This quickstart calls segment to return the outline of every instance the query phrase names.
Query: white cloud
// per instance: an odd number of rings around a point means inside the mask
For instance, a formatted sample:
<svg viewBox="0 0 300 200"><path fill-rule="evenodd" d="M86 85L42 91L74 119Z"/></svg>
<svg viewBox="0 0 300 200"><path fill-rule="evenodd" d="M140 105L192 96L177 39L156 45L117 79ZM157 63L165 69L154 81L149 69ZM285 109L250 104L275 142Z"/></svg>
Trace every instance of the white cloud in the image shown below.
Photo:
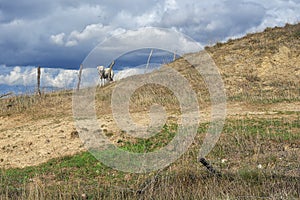
<svg viewBox="0 0 300 200"><path fill-rule="evenodd" d="M65 45L68 47L71 47L79 45L77 44L79 43L75 40L70 40L68 41L67 41Z"/></svg>
<svg viewBox="0 0 300 200"><path fill-rule="evenodd" d="M165 11L170 10L175 10L179 9L179 7L176 1L177 0L166 0L165 3Z"/></svg>
<svg viewBox="0 0 300 200"><path fill-rule="evenodd" d="M204 49L202 45L185 36L180 33L173 30L167 29L152 28L146 27L148 28L141 28L137 30L131 30L119 35L109 38L92 50L83 62L84 66L88 66L91 67L99 65L100 62L102 65L107 66L114 60L120 56L129 52L134 51L138 49L159 49L164 50L170 52L175 52L179 55L192 52L197 52Z"/></svg>
<svg viewBox="0 0 300 200"><path fill-rule="evenodd" d="M58 45L63 45L67 47L73 47L79 45L83 43L87 43L91 42L95 45L105 39L105 37L112 35L123 33L126 30L121 28L116 28L109 26L105 26L100 23L96 23L98 24L90 24L85 27L82 31L74 30L67 36L65 37L67 38L64 42L65 34L66 33L56 34L58 35L53 35L50 37L53 42Z"/></svg>
<svg viewBox="0 0 300 200"><path fill-rule="evenodd" d="M65 33L61 33L56 35L51 35L50 38L52 42L58 45L64 45L64 41Z"/></svg>
<svg viewBox="0 0 300 200"><path fill-rule="evenodd" d="M130 68L120 71L117 73L116 74L114 78L116 80L120 80L130 76L141 74L143 74L145 70L146 69L133 68Z"/></svg>
<svg viewBox="0 0 300 200"><path fill-rule="evenodd" d="M1 73L0 76L0 84L3 85L15 86L19 85L28 86L36 86L37 78L37 68L31 66L19 67L21 66L12 67L0 66ZM41 68L41 87L49 87L68 88L73 87L75 82L77 78L77 70L67 70L61 69L45 68Z"/></svg>
<svg viewBox="0 0 300 200"><path fill-rule="evenodd" d="M80 31L72 31L69 37L69 40L75 40L79 41L86 40L99 37L99 35L101 35L105 28L102 24L91 24L87 26L86 26L83 31L79 32Z"/></svg>
<svg viewBox="0 0 300 200"><path fill-rule="evenodd" d="M23 67L19 66L13 67L8 67L0 64L0 94L8 92L22 93L26 93L32 91L36 88L37 80L37 68L32 66L27 66ZM71 70L52 68L41 68L41 89L72 89L76 86L78 79L78 70ZM149 70L145 71L145 66L141 66L134 68L126 68L122 70L116 70L115 80L119 80L133 75L141 74L146 72L150 72L159 67L159 65L155 64L149 66ZM99 79L96 68L84 68L82 72L82 87L90 86L94 86L98 83ZM22 88L18 88L18 86L22 86ZM7 88L12 89L7 91Z"/></svg>
<svg viewBox="0 0 300 200"><path fill-rule="evenodd" d="M66 88L72 88L74 85L77 75L77 71L73 70L52 69L46 69L42 68L41 71L41 86L44 87Z"/></svg>
<svg viewBox="0 0 300 200"><path fill-rule="evenodd" d="M118 29L115 29L110 32L112 36L114 35L118 35L122 34L126 32L126 29L120 28L116 28Z"/></svg>
<svg viewBox="0 0 300 200"><path fill-rule="evenodd" d="M0 84L11 85L23 85L27 86L33 84L36 79L36 69L35 69L32 67L19 67L21 66L12 67L0 66L1 73L0 76Z"/></svg>
<svg viewBox="0 0 300 200"><path fill-rule="evenodd" d="M156 69L157 69L161 66L158 64L150 64L148 67L148 69L146 69L146 65L136 67L132 68L126 68L120 71L118 71L114 77L115 80L117 81L125 78L130 76L142 74L147 73L149 73Z"/></svg>
<svg viewBox="0 0 300 200"><path fill-rule="evenodd" d="M159 11L156 9L152 9L154 10L150 10L150 11L143 14L139 16L137 16L135 20L137 25L139 26L137 27L143 27L151 25L156 23L156 22L161 20L161 16Z"/></svg>
<svg viewBox="0 0 300 200"><path fill-rule="evenodd" d="M62 66L79 65L83 58L98 43L116 33L124 32L128 30L135 30L147 26L154 26L179 30L201 43L206 44L229 38L243 35L250 31L262 30L268 26L281 26L288 22L295 23L300 22L300 2L296 0L276 0L272 1L266 0L212 0L208 1L190 0L183 1L175 0L158 0L152 1L130 0L105 0L101 1L91 0L84 1L74 0L56 0L45 2L34 0L20 1L13 0L1 2L0 15L0 62L11 66L20 65L32 65L57 66L58 62Z"/></svg>

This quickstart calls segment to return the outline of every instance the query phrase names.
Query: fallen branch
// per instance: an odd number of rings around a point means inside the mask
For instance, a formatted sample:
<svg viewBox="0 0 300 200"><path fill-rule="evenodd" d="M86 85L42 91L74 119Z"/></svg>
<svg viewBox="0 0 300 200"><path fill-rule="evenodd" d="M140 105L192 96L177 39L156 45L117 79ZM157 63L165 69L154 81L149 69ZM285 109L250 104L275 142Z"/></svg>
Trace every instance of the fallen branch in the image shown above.
<svg viewBox="0 0 300 200"><path fill-rule="evenodd" d="M223 176L222 175L221 172L220 172L213 168L213 166L204 158L200 158L199 161L201 163L206 167L209 172L219 177Z"/></svg>

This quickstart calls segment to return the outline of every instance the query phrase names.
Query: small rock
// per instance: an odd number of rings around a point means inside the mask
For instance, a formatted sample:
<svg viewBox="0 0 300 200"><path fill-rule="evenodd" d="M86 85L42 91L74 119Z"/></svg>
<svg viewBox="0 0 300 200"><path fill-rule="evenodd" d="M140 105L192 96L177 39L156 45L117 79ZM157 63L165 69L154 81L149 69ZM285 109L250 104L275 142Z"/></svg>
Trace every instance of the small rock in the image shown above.
<svg viewBox="0 0 300 200"><path fill-rule="evenodd" d="M258 169L262 169L262 165L260 163L257 167Z"/></svg>
<svg viewBox="0 0 300 200"><path fill-rule="evenodd" d="M96 134L98 133L99 134L103 131L100 129L95 130L93 133L97 133Z"/></svg>
<svg viewBox="0 0 300 200"><path fill-rule="evenodd" d="M83 194L82 193L81 198L84 200L88 199L88 195L87 194Z"/></svg>
<svg viewBox="0 0 300 200"><path fill-rule="evenodd" d="M71 139L79 138L79 134L78 131L72 131L71 134Z"/></svg>
<svg viewBox="0 0 300 200"><path fill-rule="evenodd" d="M104 134L108 137L112 137L113 135L113 133L109 132Z"/></svg>
<svg viewBox="0 0 300 200"><path fill-rule="evenodd" d="M86 132L90 130L86 128L81 128L82 131L86 131Z"/></svg>

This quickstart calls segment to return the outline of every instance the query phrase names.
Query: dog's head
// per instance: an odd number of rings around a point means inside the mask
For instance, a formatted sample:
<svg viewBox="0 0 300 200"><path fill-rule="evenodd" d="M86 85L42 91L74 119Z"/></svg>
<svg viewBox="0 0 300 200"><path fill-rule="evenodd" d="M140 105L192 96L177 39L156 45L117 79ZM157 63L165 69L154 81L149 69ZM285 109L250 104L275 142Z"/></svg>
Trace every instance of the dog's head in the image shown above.
<svg viewBox="0 0 300 200"><path fill-rule="evenodd" d="M98 73L99 72L101 72L101 74L104 70L104 66L97 66Z"/></svg>

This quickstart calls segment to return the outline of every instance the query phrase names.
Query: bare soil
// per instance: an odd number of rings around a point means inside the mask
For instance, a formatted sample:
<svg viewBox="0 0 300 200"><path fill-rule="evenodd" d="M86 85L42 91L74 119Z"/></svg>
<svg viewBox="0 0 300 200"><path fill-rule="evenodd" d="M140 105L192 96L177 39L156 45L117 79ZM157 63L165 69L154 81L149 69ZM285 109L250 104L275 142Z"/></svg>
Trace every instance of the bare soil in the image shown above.
<svg viewBox="0 0 300 200"><path fill-rule="evenodd" d="M0 168L20 168L37 165L47 161L50 159L75 154L82 151L86 151L82 141L80 139L76 130L72 116L57 118L40 119L30 120L24 120L24 116L20 116L4 116L0 117ZM253 105L237 102L227 104L227 118L256 117L263 117L270 118L278 116L278 112L295 111L300 111L300 102L292 103L280 103L269 105ZM115 143L120 137L120 130L116 125L113 119L112 115L101 116L101 121L107 122L101 125L102 129L115 135L111 138ZM138 124L145 125L149 123L148 112L132 113L133 117ZM201 123L210 121L210 115L209 108L200 110L202 118L200 122ZM169 117L177 120L177 115L172 113Z"/></svg>
<svg viewBox="0 0 300 200"><path fill-rule="evenodd" d="M300 24L295 25L288 25L282 28L266 29L263 33L250 34L243 38L236 40L231 40L223 44L219 43L212 47L207 47L206 50L215 62L219 69L224 82L228 98L227 113L227 118L260 117L272 118L282 116L282 112L295 111L300 112L300 104L299 100L300 90ZM72 94L65 95L59 93L40 100L33 98L10 98L0 99L0 168L22 167L38 165L50 159L73 154L86 150L76 130L72 113ZM208 122L210 118L210 107L206 104L200 104L206 100L201 98L208 92L203 89L203 80L195 75L193 69L180 59L168 65L176 69L188 79L198 95L202 117L200 122ZM107 133L112 133L112 142L116 141L121 137L120 130L115 123L110 110L101 110L97 116L105 123L100 125L103 131ZM133 118L136 122L144 125L149 123L148 106L137 106L132 113ZM98 102L97 107L108 107L111 93L114 83L101 89L103 101ZM138 104L143 105L137 100L145 101L149 104L156 100L151 92L132 100ZM178 111L172 110L172 105L169 117L175 121L178 117ZM255 103L256 99L274 99L274 102L266 103ZM284 101L285 98L292 101ZM161 90L160 95L165 93ZM171 100L169 104L174 104Z"/></svg>

